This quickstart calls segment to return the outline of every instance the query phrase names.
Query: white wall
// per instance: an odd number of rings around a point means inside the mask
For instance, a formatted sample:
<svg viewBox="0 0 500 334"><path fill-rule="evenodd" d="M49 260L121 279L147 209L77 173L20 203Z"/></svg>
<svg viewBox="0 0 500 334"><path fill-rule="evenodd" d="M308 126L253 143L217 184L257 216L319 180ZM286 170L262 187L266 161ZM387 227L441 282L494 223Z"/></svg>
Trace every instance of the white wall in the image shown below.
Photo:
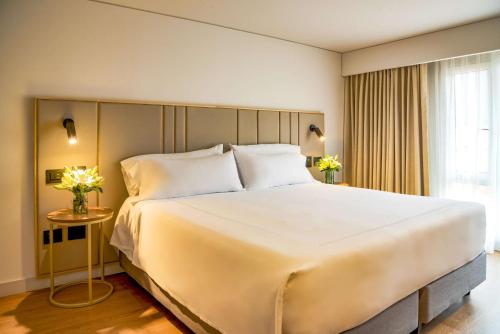
<svg viewBox="0 0 500 334"><path fill-rule="evenodd" d="M1 0L0 5L0 170L1 174L0 195L0 283L17 282L14 286L21 287L24 279L35 276L33 221L33 97L42 95L99 98L117 98L143 100L315 110L323 111L326 117L327 153L342 153L342 139L343 81L341 77L341 59L339 54L283 41L159 15L82 0L67 1L61 0L11 1Z"/></svg>
<svg viewBox="0 0 500 334"><path fill-rule="evenodd" d="M353 51L342 54L342 75L344 76L386 69L435 61L460 56L496 50L500 49L500 17L432 33L426 34L376 46Z"/></svg>

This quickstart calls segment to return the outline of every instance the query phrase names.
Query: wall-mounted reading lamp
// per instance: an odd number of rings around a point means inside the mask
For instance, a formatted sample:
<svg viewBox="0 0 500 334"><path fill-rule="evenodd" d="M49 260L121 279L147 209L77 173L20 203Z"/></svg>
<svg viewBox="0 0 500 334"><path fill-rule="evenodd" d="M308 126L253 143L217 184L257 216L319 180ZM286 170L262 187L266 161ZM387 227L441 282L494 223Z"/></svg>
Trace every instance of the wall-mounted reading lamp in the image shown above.
<svg viewBox="0 0 500 334"><path fill-rule="evenodd" d="M309 129L311 132L315 132L318 137L320 141L324 141L325 139L325 137L320 129L320 128L313 124L311 124L309 128Z"/></svg>
<svg viewBox="0 0 500 334"><path fill-rule="evenodd" d="M77 138L76 131L73 119L67 118L63 120L63 126L66 128L67 132L68 139L68 143L72 145L77 143Z"/></svg>

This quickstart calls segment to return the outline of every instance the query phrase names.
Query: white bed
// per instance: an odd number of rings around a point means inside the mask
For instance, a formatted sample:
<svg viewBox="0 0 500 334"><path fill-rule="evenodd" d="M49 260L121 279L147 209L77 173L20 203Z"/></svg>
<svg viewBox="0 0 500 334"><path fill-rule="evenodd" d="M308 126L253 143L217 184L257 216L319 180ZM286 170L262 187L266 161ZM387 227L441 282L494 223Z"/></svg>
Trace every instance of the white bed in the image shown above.
<svg viewBox="0 0 500 334"><path fill-rule="evenodd" d="M485 226L483 207L477 204L414 196L410 196L346 187L311 183L260 190L203 195L173 199L138 201L133 196L125 202L118 216L111 243L119 249L138 267L144 271L163 289L209 325L224 333L337 333L357 326L418 289L472 260L483 251Z"/></svg>

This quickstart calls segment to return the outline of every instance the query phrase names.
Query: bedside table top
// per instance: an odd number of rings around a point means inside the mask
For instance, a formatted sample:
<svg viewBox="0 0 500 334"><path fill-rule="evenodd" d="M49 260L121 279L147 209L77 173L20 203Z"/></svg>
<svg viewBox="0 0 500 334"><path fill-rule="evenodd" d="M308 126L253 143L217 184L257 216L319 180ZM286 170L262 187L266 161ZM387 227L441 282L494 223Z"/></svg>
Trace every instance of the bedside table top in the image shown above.
<svg viewBox="0 0 500 334"><path fill-rule="evenodd" d="M62 209L50 212L47 216L47 219L52 222L71 225L72 224L85 224L103 221L106 220L111 219L113 215L113 211L111 208L101 207L89 207L87 214L73 214L73 209Z"/></svg>
<svg viewBox="0 0 500 334"><path fill-rule="evenodd" d="M335 182L334 185L343 186L349 186L349 184L345 182Z"/></svg>
<svg viewBox="0 0 500 334"><path fill-rule="evenodd" d="M348 187L350 186L349 183L345 182L334 182L333 185L340 186L344 186ZM323 181L320 181L324 184L328 184Z"/></svg>

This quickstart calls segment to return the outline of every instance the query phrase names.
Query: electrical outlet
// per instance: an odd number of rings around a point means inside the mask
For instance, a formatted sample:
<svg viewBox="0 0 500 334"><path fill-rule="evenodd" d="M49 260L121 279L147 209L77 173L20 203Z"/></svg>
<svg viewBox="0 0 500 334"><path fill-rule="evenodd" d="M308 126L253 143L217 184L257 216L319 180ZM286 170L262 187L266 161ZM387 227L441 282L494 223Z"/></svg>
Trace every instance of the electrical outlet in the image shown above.
<svg viewBox="0 0 500 334"><path fill-rule="evenodd" d="M62 242L62 228L57 228L53 230L53 243L57 243ZM48 245L50 242L49 230L45 230L44 232L43 230L43 243L44 245Z"/></svg>
<svg viewBox="0 0 500 334"><path fill-rule="evenodd" d="M68 240L86 239L86 228L83 224L82 226L72 226L68 227Z"/></svg>

